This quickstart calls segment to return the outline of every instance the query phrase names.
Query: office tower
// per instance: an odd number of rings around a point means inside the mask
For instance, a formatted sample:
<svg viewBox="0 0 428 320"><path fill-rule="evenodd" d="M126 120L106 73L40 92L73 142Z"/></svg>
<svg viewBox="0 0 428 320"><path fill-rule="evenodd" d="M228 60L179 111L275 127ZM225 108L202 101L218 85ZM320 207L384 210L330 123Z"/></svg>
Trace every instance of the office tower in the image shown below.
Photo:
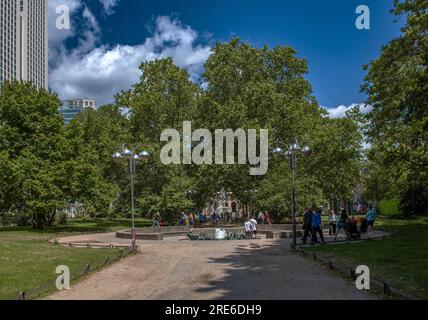
<svg viewBox="0 0 428 320"><path fill-rule="evenodd" d="M0 0L0 83L7 80L31 81L36 87L48 89L48 0Z"/></svg>
<svg viewBox="0 0 428 320"><path fill-rule="evenodd" d="M62 115L63 115L65 124L69 124L81 111L88 108L93 109L97 109L96 103L95 100L89 99L72 99L70 100L61 100L61 106L59 110Z"/></svg>

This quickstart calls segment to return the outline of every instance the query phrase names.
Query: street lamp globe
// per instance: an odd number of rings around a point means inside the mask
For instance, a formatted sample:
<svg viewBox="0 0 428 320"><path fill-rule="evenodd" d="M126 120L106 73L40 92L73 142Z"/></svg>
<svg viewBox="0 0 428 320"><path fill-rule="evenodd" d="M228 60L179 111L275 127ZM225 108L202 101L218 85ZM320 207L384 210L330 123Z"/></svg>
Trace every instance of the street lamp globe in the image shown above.
<svg viewBox="0 0 428 320"><path fill-rule="evenodd" d="M275 148L274 148L272 152L274 156L280 156L284 155L284 150L282 148L278 147L277 147Z"/></svg>
<svg viewBox="0 0 428 320"><path fill-rule="evenodd" d="M133 154L131 150L125 148L125 150L124 148L121 152L121 155L124 159L129 160L132 158Z"/></svg>
<svg viewBox="0 0 428 320"><path fill-rule="evenodd" d="M123 158L122 157L122 156L120 152L117 152L113 154L112 157L112 158L117 159Z"/></svg>
<svg viewBox="0 0 428 320"><path fill-rule="evenodd" d="M121 153L117 152L112 155L113 160L117 161L121 161L123 159Z"/></svg>
<svg viewBox="0 0 428 320"><path fill-rule="evenodd" d="M312 152L312 150L307 146L306 146L301 150L303 151L301 151L304 156L309 156Z"/></svg>
<svg viewBox="0 0 428 320"><path fill-rule="evenodd" d="M145 161L147 161L150 157L150 153L144 150L145 151L142 151L139 155L140 160Z"/></svg>
<svg viewBox="0 0 428 320"><path fill-rule="evenodd" d="M296 143L292 144L290 147L289 151L293 152L297 152L301 150L299 145L296 141Z"/></svg>

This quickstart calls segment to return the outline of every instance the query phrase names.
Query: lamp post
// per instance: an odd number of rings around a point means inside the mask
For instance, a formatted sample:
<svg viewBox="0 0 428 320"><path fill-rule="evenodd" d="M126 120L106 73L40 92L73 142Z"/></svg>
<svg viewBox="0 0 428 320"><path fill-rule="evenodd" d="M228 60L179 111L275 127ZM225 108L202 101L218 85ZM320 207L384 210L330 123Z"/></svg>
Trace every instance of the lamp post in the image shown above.
<svg viewBox="0 0 428 320"><path fill-rule="evenodd" d="M295 142L289 146L287 151L280 147L276 147L273 151L274 156L283 157L289 161L289 165L291 173L291 181L292 183L291 188L292 214L293 236L293 242L292 247L296 249L297 243L297 234L296 211L296 195L295 178L297 166L297 155L300 154L306 156L310 155L311 149L306 146L302 148L299 145L297 139L295 139Z"/></svg>
<svg viewBox="0 0 428 320"><path fill-rule="evenodd" d="M248 202L249 217L251 217L252 213L252 202L254 195L258 193L258 190L256 189L252 189L250 190L246 190L245 193L249 194L248 199L249 204Z"/></svg>
<svg viewBox="0 0 428 320"><path fill-rule="evenodd" d="M136 241L135 218L135 211L134 188L134 178L136 171L136 163L139 162L146 161L150 158L150 154L145 150L138 154L133 150L127 149L124 145L123 150L112 155L113 160L118 161L124 161L128 162L128 169L130 177L131 197L131 221L132 219L131 236L132 249L135 253L136 249Z"/></svg>

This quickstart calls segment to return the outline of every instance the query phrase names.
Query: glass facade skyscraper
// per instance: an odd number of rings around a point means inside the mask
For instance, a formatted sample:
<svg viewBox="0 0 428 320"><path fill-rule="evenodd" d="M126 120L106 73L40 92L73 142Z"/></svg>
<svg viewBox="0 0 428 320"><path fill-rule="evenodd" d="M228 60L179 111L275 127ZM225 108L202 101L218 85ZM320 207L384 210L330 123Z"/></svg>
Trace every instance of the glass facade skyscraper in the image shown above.
<svg viewBox="0 0 428 320"><path fill-rule="evenodd" d="M81 111L88 108L95 109L96 109L96 103L94 100L86 99L74 99L72 100L62 100L61 102L62 104L59 111L63 115L65 124L69 124Z"/></svg>
<svg viewBox="0 0 428 320"><path fill-rule="evenodd" d="M67 126L73 119L73 118L77 116L83 109L83 108L76 107L72 106L72 105L69 100L65 100L67 101L60 101L62 102L62 106L60 108L60 112L63 116L64 118L64 122Z"/></svg>
<svg viewBox="0 0 428 320"><path fill-rule="evenodd" d="M6 80L31 81L36 87L48 89L48 0L0 0L0 83Z"/></svg>

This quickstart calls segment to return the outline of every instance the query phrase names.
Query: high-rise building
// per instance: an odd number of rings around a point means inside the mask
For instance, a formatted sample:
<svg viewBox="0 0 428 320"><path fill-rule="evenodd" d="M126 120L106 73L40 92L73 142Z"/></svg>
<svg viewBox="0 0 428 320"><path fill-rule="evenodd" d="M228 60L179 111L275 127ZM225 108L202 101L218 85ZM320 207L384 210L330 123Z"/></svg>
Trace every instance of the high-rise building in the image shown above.
<svg viewBox="0 0 428 320"><path fill-rule="evenodd" d="M88 108L93 109L97 109L96 103L95 100L89 99L72 99L70 100L61 100L61 106L59 110L62 115L63 115L65 124L69 124L81 111Z"/></svg>
<svg viewBox="0 0 428 320"><path fill-rule="evenodd" d="M0 83L6 80L31 81L36 86L40 88L48 88L48 0L0 0Z"/></svg>

